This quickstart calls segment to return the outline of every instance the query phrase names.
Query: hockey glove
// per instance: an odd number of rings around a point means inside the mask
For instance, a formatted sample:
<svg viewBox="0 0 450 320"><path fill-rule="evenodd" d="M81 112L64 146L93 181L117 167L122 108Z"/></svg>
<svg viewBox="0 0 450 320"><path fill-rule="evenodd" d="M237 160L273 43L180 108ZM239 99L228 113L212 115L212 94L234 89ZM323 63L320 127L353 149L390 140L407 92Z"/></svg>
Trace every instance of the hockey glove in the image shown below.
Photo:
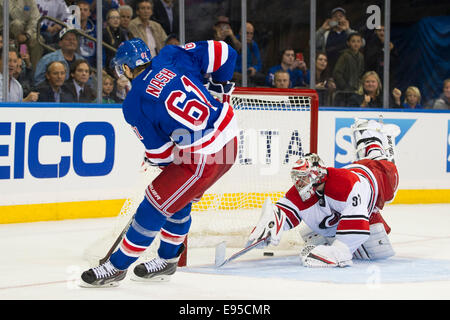
<svg viewBox="0 0 450 320"><path fill-rule="evenodd" d="M210 77L206 86L206 87L209 92L220 101L223 103L226 102L230 102L232 92L233 92L235 87L235 83L233 82L227 81L226 83L222 82L214 82Z"/></svg>
<svg viewBox="0 0 450 320"><path fill-rule="evenodd" d="M247 246L258 240L268 237L262 246L263 247L269 245L277 246L281 239L281 235L283 231L284 223L286 219L284 212L277 207L272 203L270 198L267 198L264 204L263 203L262 213L259 221L252 231L248 239Z"/></svg>

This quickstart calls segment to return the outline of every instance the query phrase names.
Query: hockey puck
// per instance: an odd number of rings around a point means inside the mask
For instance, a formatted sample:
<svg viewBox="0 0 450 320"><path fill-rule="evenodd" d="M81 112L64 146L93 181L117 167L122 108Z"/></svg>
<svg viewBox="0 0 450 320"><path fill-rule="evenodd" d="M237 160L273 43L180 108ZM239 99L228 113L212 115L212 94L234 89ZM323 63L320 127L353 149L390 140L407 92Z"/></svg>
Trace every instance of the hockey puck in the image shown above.
<svg viewBox="0 0 450 320"><path fill-rule="evenodd" d="M275 254L272 252L265 252L264 251L263 256L272 256Z"/></svg>

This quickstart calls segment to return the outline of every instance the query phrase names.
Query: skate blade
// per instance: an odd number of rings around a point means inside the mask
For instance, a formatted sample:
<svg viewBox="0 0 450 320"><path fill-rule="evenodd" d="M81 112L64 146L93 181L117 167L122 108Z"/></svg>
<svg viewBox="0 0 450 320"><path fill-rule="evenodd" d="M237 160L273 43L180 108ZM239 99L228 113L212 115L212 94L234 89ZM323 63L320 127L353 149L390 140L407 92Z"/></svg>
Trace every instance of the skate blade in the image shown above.
<svg viewBox="0 0 450 320"><path fill-rule="evenodd" d="M80 280L78 284L79 287L86 288L108 288L115 287L119 286L120 283L116 281L107 283L108 284L94 285L85 282L82 280Z"/></svg>
<svg viewBox="0 0 450 320"><path fill-rule="evenodd" d="M171 275L161 275L149 278L147 278L139 277L134 274L129 279L138 282L166 282L170 281Z"/></svg>

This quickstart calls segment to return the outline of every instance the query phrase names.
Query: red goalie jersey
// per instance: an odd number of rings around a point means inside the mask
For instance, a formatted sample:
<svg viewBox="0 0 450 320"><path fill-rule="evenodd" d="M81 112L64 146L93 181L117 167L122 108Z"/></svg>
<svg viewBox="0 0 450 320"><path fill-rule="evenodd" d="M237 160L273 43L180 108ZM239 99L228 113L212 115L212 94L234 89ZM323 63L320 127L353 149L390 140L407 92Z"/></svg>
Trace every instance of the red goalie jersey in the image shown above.
<svg viewBox="0 0 450 320"><path fill-rule="evenodd" d="M302 220L315 232L325 237L335 237L346 245L352 253L369 238L371 221L375 219L379 222L384 222L379 214L377 209L382 209L385 203L393 200L398 186L398 173L394 163L384 160L359 160L344 168L327 168L327 176L323 194L317 192L306 201L302 200L294 185L286 194L285 197L279 200L276 204L286 215L286 221L285 228L291 229L297 226ZM385 228L389 228L385 223Z"/></svg>

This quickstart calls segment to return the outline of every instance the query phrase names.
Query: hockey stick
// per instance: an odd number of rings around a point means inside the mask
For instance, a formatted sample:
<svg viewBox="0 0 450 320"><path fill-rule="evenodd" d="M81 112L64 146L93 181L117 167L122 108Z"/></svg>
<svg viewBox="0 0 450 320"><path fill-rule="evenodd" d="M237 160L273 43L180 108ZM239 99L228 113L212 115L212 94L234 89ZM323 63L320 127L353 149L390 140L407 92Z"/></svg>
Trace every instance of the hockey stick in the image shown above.
<svg viewBox="0 0 450 320"><path fill-rule="evenodd" d="M125 235L129 228L134 218L134 214L122 231L118 236L115 241L110 248L107 253L103 258L99 260L99 263L100 265L106 262L114 252L122 240L124 235Z"/></svg>
<svg viewBox="0 0 450 320"><path fill-rule="evenodd" d="M224 265L234 260L255 248L256 248L261 244L267 241L270 236L270 235L266 236L266 237L259 240L247 246L238 252L237 252L231 256L227 259L225 259L225 254L226 244L225 242L221 242L220 244L216 246L216 251L215 264L216 268L222 267Z"/></svg>

